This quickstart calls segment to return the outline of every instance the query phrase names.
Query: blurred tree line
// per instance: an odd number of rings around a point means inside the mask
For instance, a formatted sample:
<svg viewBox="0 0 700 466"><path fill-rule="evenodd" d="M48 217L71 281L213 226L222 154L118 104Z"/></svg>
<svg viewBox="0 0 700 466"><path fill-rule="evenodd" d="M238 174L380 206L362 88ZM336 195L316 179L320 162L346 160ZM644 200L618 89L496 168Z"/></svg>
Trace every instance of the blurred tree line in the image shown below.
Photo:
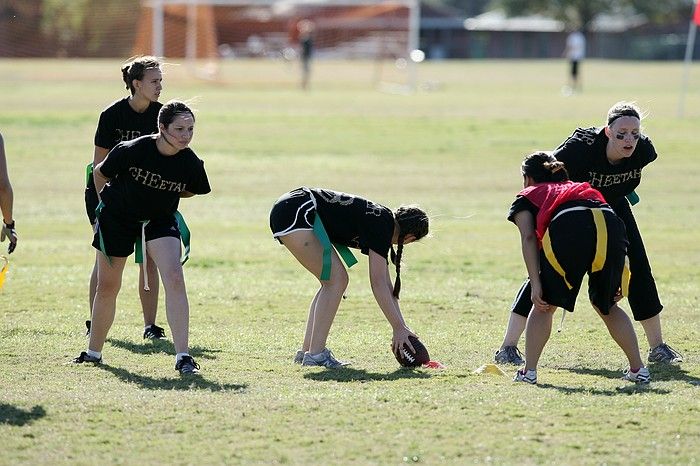
<svg viewBox="0 0 700 466"><path fill-rule="evenodd" d="M55 50L55 56L120 56L131 49L136 28L141 9L141 0L0 0L0 43L4 49L17 50L17 56L43 56L47 50Z"/></svg>
<svg viewBox="0 0 700 466"><path fill-rule="evenodd" d="M90 57L130 55L142 6L142 0L0 0L0 56L46 56L49 50L49 55ZM503 8L508 15L542 14L564 21L569 28L589 28L596 15L603 14L627 16L643 14L654 24L675 24L690 20L695 0L421 0L423 4L446 8L459 15L468 17L475 16L494 8Z"/></svg>
<svg viewBox="0 0 700 466"><path fill-rule="evenodd" d="M587 29L596 15L601 14L621 15L626 16L638 14L644 14L651 22L661 24L675 23L685 19L690 20L695 2L695 0L423 0L428 3L448 5L462 12L466 16L474 16L494 8L503 8L507 14L514 16L533 14L543 14L563 21L570 27L579 27Z"/></svg>

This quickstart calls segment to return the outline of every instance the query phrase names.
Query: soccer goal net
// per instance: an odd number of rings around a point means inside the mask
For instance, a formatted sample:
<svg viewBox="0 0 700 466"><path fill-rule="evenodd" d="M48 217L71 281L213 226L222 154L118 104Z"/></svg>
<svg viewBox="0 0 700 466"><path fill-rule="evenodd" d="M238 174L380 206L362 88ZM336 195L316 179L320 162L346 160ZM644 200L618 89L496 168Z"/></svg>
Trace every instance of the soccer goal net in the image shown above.
<svg viewBox="0 0 700 466"><path fill-rule="evenodd" d="M408 86L414 83L414 66L419 37L419 0L144 0L134 52L149 53L167 58L182 57L197 74L216 76L223 61L241 59L268 59L284 61L302 60L310 50L314 60L363 60L375 62L372 79L377 85L391 73L390 81L403 80ZM396 76L397 69L404 77Z"/></svg>

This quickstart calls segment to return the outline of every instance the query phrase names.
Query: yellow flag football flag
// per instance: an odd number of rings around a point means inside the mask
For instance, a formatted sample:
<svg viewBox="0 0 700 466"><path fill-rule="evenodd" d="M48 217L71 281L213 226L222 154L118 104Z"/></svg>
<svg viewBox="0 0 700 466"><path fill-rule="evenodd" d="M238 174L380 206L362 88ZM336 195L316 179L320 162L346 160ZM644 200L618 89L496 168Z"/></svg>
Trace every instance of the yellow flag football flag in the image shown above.
<svg viewBox="0 0 700 466"><path fill-rule="evenodd" d="M4 263L1 270L0 271L0 290L1 290L4 284L6 274L8 270L9 266L9 260L4 256L0 256L0 260L4 261Z"/></svg>

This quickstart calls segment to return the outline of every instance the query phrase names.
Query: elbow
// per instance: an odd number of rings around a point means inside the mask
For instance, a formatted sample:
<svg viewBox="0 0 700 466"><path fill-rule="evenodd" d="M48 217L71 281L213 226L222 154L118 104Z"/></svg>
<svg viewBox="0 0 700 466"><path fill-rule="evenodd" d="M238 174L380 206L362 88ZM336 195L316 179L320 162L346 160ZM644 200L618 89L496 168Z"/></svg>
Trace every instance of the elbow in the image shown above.
<svg viewBox="0 0 700 466"><path fill-rule="evenodd" d="M535 233L536 232L530 232L523 235L522 234L521 241L523 245L528 244L537 243L537 237Z"/></svg>

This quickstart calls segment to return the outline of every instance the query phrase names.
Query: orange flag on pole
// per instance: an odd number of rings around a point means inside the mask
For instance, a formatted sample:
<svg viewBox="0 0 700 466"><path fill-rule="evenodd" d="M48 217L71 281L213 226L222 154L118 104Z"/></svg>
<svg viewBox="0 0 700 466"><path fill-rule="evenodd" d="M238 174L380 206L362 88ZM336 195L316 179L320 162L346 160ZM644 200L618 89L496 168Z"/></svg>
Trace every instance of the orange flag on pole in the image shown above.
<svg viewBox="0 0 700 466"><path fill-rule="evenodd" d="M696 25L700 25L700 0L698 0L695 7L693 20Z"/></svg>

